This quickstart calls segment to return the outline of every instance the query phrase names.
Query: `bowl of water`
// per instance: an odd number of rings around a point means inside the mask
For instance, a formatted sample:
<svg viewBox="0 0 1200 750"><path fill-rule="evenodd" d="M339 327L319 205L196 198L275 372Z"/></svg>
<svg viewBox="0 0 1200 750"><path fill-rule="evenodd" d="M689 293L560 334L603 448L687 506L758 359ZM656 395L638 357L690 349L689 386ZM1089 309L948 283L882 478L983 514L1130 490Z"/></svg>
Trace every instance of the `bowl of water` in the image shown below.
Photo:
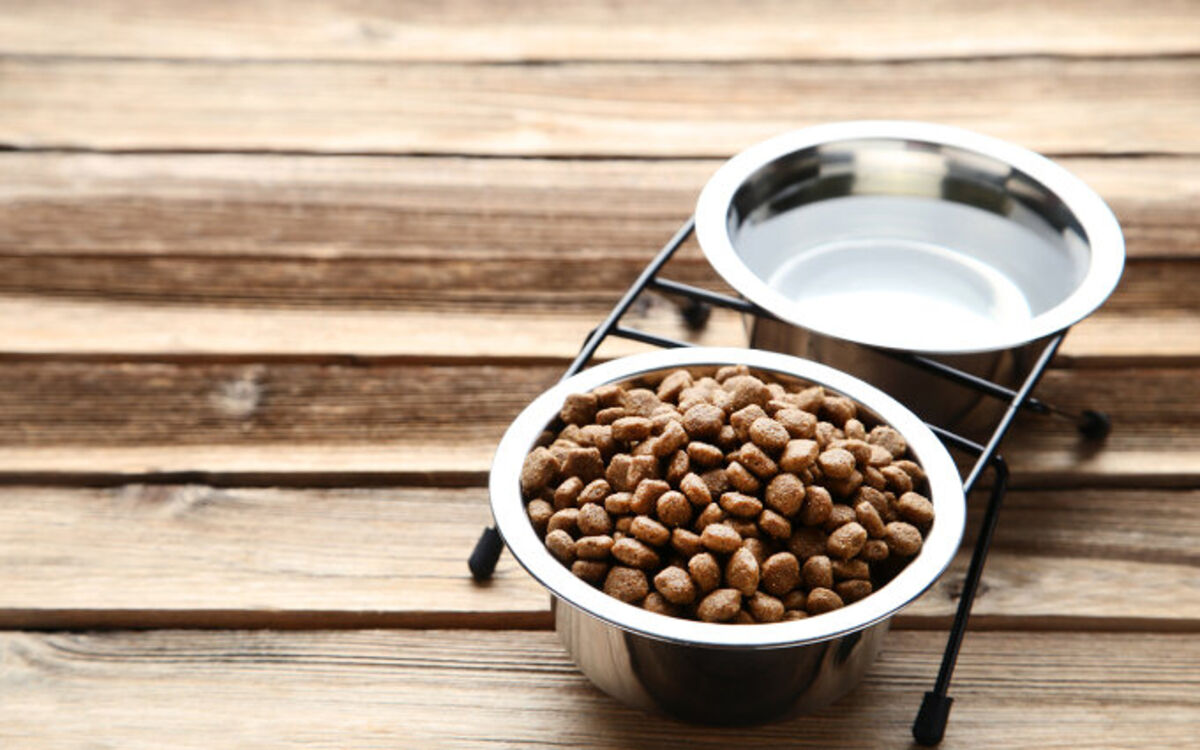
<svg viewBox="0 0 1200 750"><path fill-rule="evenodd" d="M777 319L756 318L750 333L752 346L810 357L864 378L902 400L926 419L961 427L978 418L978 394L954 386L930 390L927 379L878 349L919 353L1002 384L1019 383L1044 339L1071 326L1099 307L1115 288L1123 268L1125 251L1121 230L1110 208L1086 184L1052 161L1018 146L958 128L917 122L862 121L827 124L790 132L751 147L724 163L704 187L696 208L696 236L710 264L733 288Z"/></svg>

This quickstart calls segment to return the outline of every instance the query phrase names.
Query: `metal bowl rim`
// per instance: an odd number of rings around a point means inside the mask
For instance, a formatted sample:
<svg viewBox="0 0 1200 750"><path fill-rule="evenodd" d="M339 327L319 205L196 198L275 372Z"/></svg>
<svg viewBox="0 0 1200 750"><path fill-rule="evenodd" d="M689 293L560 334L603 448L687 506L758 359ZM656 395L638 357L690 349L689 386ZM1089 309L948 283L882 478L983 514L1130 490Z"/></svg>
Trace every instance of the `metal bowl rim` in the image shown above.
<svg viewBox="0 0 1200 750"><path fill-rule="evenodd" d="M793 356L751 349L698 347L651 352L625 357L592 367L550 388L528 405L508 428L496 451L489 479L490 504L498 528L514 558L538 581L563 602L628 632L674 643L715 648L777 648L823 641L861 630L892 616L931 586L951 562L961 542L965 521L965 500L958 470L945 447L919 418L889 395L843 372ZM523 460L540 435L557 414L566 396L653 371L678 367L717 366L738 363L824 385L859 402L903 434L928 476L936 518L920 553L890 583L867 597L841 609L802 620L749 626L707 623L661 615L621 602L576 577L547 551L528 520L518 483Z"/></svg>
<svg viewBox="0 0 1200 750"><path fill-rule="evenodd" d="M868 120L831 123L790 131L752 146L726 161L706 183L696 203L695 224L697 239L707 259L720 276L745 297L785 321L831 337L884 348L897 348L884 329L876 336L847 337L821 320L798 319L788 298L772 288L746 266L735 249L727 227L727 214L738 189L758 170L779 158L818 146L850 141L893 140L956 148L994 159L1027 175L1060 200L1083 227L1090 250L1089 267L1080 285L1065 300L1031 319L966 343L947 344L934 341L916 351L928 354L965 354L1013 349L1070 327L1098 308L1115 289L1124 267L1125 251L1123 236L1115 216L1100 196L1073 174L1045 157L1014 144L956 127L911 121Z"/></svg>

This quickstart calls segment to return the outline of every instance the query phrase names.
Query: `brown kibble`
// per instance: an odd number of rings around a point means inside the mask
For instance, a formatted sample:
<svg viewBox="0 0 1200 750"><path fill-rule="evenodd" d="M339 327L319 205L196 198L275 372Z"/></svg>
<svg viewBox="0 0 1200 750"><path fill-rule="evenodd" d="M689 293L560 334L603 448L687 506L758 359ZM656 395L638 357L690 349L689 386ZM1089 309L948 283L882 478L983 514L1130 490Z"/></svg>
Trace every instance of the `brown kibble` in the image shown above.
<svg viewBox="0 0 1200 750"><path fill-rule="evenodd" d="M617 454L612 457L604 473L605 478L611 488L617 491L631 491L637 484L630 482L629 474L633 463L634 457L628 454Z"/></svg>
<svg viewBox="0 0 1200 750"><path fill-rule="evenodd" d="M717 446L697 441L688 444L687 449L687 455L691 462L702 468L706 468L718 466L724 461L724 453Z"/></svg>
<svg viewBox="0 0 1200 750"><path fill-rule="evenodd" d="M753 443L744 443L738 452L736 460L746 467L759 478L765 480L769 479L778 473L778 466L760 447Z"/></svg>
<svg viewBox="0 0 1200 750"><path fill-rule="evenodd" d="M600 454L600 448L573 448L565 452L567 457L563 461L562 473L567 476L575 476L584 484L605 474L604 459Z"/></svg>
<svg viewBox="0 0 1200 750"><path fill-rule="evenodd" d="M779 465L784 471L793 472L799 472L815 464L819 454L819 447L816 441L807 439L796 439L788 442L780 459Z"/></svg>
<svg viewBox="0 0 1200 750"><path fill-rule="evenodd" d="M907 443L901 434L893 428L884 425L880 425L873 428L867 436L867 441L872 444L879 445L888 450L894 458L899 459L907 452Z"/></svg>
<svg viewBox="0 0 1200 750"><path fill-rule="evenodd" d="M658 387L656 393L657 397L662 401L675 401L683 390L693 385L693 376L686 370L679 369L674 371L665 377Z"/></svg>
<svg viewBox="0 0 1200 750"><path fill-rule="evenodd" d="M609 565L605 562L594 560L577 559L571 566L572 573L578 577L594 585L600 584L604 579L609 569Z"/></svg>
<svg viewBox="0 0 1200 750"><path fill-rule="evenodd" d="M794 394L793 399L796 405L802 410L816 414L826 396L823 387L819 386L812 386Z"/></svg>
<svg viewBox="0 0 1200 750"><path fill-rule="evenodd" d="M626 391L625 405L629 413L637 416L652 417L656 409L662 403L654 392L644 388L636 388Z"/></svg>
<svg viewBox="0 0 1200 750"><path fill-rule="evenodd" d="M830 493L825 488L814 485L806 486L805 503L800 514L800 521L807 526L823 525L831 518L834 505Z"/></svg>
<svg viewBox="0 0 1200 750"><path fill-rule="evenodd" d="M778 539L785 540L789 538L792 532L792 525L785 517L769 509L764 509L758 519L758 527L769 536Z"/></svg>
<svg viewBox="0 0 1200 750"><path fill-rule="evenodd" d="M653 425L650 419L643 417L631 417L627 416L616 420L612 424L612 434L614 439L625 442L632 442L644 440L650 436Z"/></svg>
<svg viewBox="0 0 1200 750"><path fill-rule="evenodd" d="M644 570L656 567L660 564L660 558L653 550L640 541L632 537L624 537L615 542L610 551L611 555L619 561L627 566Z"/></svg>
<svg viewBox="0 0 1200 750"><path fill-rule="evenodd" d="M575 544L575 553L578 558L590 560L607 560L614 543L614 539L607 535L582 536Z"/></svg>
<svg viewBox="0 0 1200 750"><path fill-rule="evenodd" d="M815 438L819 446L823 449L827 447L836 440L844 438L844 434L831 423L824 421L819 421L816 428Z"/></svg>
<svg viewBox="0 0 1200 750"><path fill-rule="evenodd" d="M683 415L682 425L692 439L700 439L715 438L724 424L725 413L718 407L708 403L702 403L691 407Z"/></svg>
<svg viewBox="0 0 1200 750"><path fill-rule="evenodd" d="M811 589L820 588L833 588L833 576L830 558L824 555L814 555L805 561L801 571L805 585Z"/></svg>
<svg viewBox="0 0 1200 750"><path fill-rule="evenodd" d="M728 365L720 367L715 373L714 378L717 383L723 383L730 378L740 375L749 375L750 371L747 365L741 364L736 365Z"/></svg>
<svg viewBox="0 0 1200 750"><path fill-rule="evenodd" d="M697 595L697 586L687 571L677 566L668 566L658 573L653 580L655 589L666 599L673 604L680 605L692 604Z"/></svg>
<svg viewBox="0 0 1200 750"><path fill-rule="evenodd" d="M918 529L909 523L897 521L888 524L885 539L891 553L895 554L901 557L910 557L917 554L922 546L922 538Z"/></svg>
<svg viewBox="0 0 1200 750"><path fill-rule="evenodd" d="M620 566L614 566L608 573L603 586L603 591L607 594L627 603L637 603L643 600L649 592L649 584L643 571L632 568Z"/></svg>
<svg viewBox="0 0 1200 750"><path fill-rule="evenodd" d="M594 424L585 426L579 430L580 444L585 447L593 447L597 449L604 460L609 459L616 451L616 444L612 437L611 426Z"/></svg>
<svg viewBox="0 0 1200 750"><path fill-rule="evenodd" d="M537 447L525 457L520 476L521 491L528 496L532 496L552 482L558 474L560 469L559 463L550 450L544 447Z"/></svg>
<svg viewBox="0 0 1200 750"><path fill-rule="evenodd" d="M787 609L784 614L783 621L792 621L805 619L809 616L806 611L794 609Z"/></svg>
<svg viewBox="0 0 1200 750"><path fill-rule="evenodd" d="M844 606L844 603L840 596L831 589L822 587L811 590L808 594L806 601L806 611L811 615L816 615L835 610Z"/></svg>
<svg viewBox="0 0 1200 750"><path fill-rule="evenodd" d="M763 509L762 502L754 497L735 492L728 492L720 496L719 504L721 508L731 515L744 519L757 518Z"/></svg>
<svg viewBox="0 0 1200 750"><path fill-rule="evenodd" d="M595 418L596 423L602 425L610 425L617 420L627 416L627 410L623 407L610 407L598 411Z"/></svg>
<svg viewBox="0 0 1200 750"><path fill-rule="evenodd" d="M907 472L893 464L893 465L881 468L880 472L887 481L887 486L899 493L904 493L912 491L913 487L913 481Z"/></svg>
<svg viewBox="0 0 1200 750"><path fill-rule="evenodd" d="M556 509L560 509L575 506L578 497L584 486L584 482L577 476L571 476L563 481L554 492L554 499L553 504Z"/></svg>
<svg viewBox="0 0 1200 750"><path fill-rule="evenodd" d="M578 393L568 395L560 412L560 416L563 422L570 424L585 425L593 422L598 406L598 399L593 393Z"/></svg>
<svg viewBox="0 0 1200 750"><path fill-rule="evenodd" d="M718 433L716 440L716 445L724 451L729 451L735 448L740 442L735 429L730 425L724 425Z"/></svg>
<svg viewBox="0 0 1200 750"><path fill-rule="evenodd" d="M870 537L875 538L882 538L886 531L884 521L875 507L869 502L865 500L860 500L854 507L857 521L867 532Z"/></svg>
<svg viewBox="0 0 1200 750"><path fill-rule="evenodd" d="M698 587L701 593L710 592L720 585L721 573L720 565L712 554L707 552L702 552L690 558L688 562L688 571Z"/></svg>
<svg viewBox="0 0 1200 750"><path fill-rule="evenodd" d="M855 558L848 560L833 560L831 564L833 574L836 580L859 579L870 579L870 569L868 563L864 560Z"/></svg>
<svg viewBox="0 0 1200 750"><path fill-rule="evenodd" d="M635 538L649 545L658 546L665 545L671 538L672 532L660 522L646 515L638 515L631 522L629 531Z"/></svg>
<svg viewBox="0 0 1200 750"><path fill-rule="evenodd" d="M856 462L854 457L847 449L833 448L820 453L817 460L819 467L826 476L833 479L843 479L849 477L855 469Z"/></svg>
<svg viewBox="0 0 1200 750"><path fill-rule="evenodd" d="M739 440L744 442L749 439L749 434L750 428L753 422L760 418L767 417L767 413L759 404L752 404L732 413L729 418L729 423L734 429Z"/></svg>
<svg viewBox="0 0 1200 750"><path fill-rule="evenodd" d="M868 580L860 579L853 579L840 582L835 586L835 590L838 596L846 603L852 603L860 600L872 593L873 589L872 583Z"/></svg>
<svg viewBox="0 0 1200 750"><path fill-rule="evenodd" d="M545 539L545 545L552 555L565 565L570 565L576 559L576 543L569 533L561 529L557 529L548 533Z"/></svg>
<svg viewBox="0 0 1200 750"><path fill-rule="evenodd" d="M688 443L689 437L679 421L671 420L664 426L660 435L654 439L655 443L653 455L659 458L664 458L685 447Z"/></svg>
<svg viewBox="0 0 1200 750"><path fill-rule="evenodd" d="M670 489L670 485L665 481L654 479L647 479L639 483L634 491L630 505L631 512L640 515L649 514L654 507L659 497Z"/></svg>
<svg viewBox="0 0 1200 750"><path fill-rule="evenodd" d="M698 516L694 525L695 530L702 533L707 526L714 523L719 523L725 520L727 516L717 503L714 502L704 508Z"/></svg>
<svg viewBox="0 0 1200 750"><path fill-rule="evenodd" d="M577 529L577 522L579 511L577 508L567 508L555 512L548 521L547 526L547 533L558 530L562 530L569 533L574 533Z"/></svg>
<svg viewBox="0 0 1200 750"><path fill-rule="evenodd" d="M889 550L885 541L881 539L871 539L866 542L863 549L860 553L860 557L869 562L876 562L884 560L889 556Z"/></svg>
<svg viewBox="0 0 1200 750"><path fill-rule="evenodd" d="M830 492L841 498L849 498L863 485L863 475L857 469L853 471L849 477L840 479L826 478L826 485Z"/></svg>
<svg viewBox="0 0 1200 750"><path fill-rule="evenodd" d="M611 515L624 515L631 512L632 498L632 494L627 492L609 494L604 500L603 506Z"/></svg>
<svg viewBox="0 0 1200 750"><path fill-rule="evenodd" d="M608 534L613 530L613 524L611 518L603 506L596 504L587 504L579 509L579 514L577 518L577 526L581 534L587 536Z"/></svg>
<svg viewBox="0 0 1200 750"><path fill-rule="evenodd" d="M864 484L882 492L886 487L886 479L877 467L867 466L862 469L864 480Z"/></svg>
<svg viewBox="0 0 1200 750"><path fill-rule="evenodd" d="M747 602L746 606L757 622L764 623L778 622L782 620L785 610L783 603L779 599L757 590L752 594Z"/></svg>
<svg viewBox="0 0 1200 750"><path fill-rule="evenodd" d="M727 585L740 591L743 595L748 596L752 595L759 585L760 572L759 565L753 554L746 548L740 546L733 553L726 567L725 576L725 581Z"/></svg>
<svg viewBox="0 0 1200 750"><path fill-rule="evenodd" d="M881 446L877 445L870 445L870 452L867 464L879 468L891 464L893 459L891 453Z"/></svg>
<svg viewBox="0 0 1200 750"><path fill-rule="evenodd" d="M899 497L894 506L897 513L900 517L915 524L924 525L931 523L934 517L934 507L931 501L916 492L906 492Z"/></svg>
<svg viewBox="0 0 1200 750"><path fill-rule="evenodd" d="M863 466L868 465L873 452L878 446L873 446L863 440L859 440L847 438L847 439L837 441L829 447L842 449L848 452L853 456L856 466Z"/></svg>
<svg viewBox="0 0 1200 750"><path fill-rule="evenodd" d="M820 413L836 425L843 425L849 420L856 416L857 410L855 402L845 397L839 396L826 396L821 405Z"/></svg>
<svg viewBox="0 0 1200 750"><path fill-rule="evenodd" d="M723 523L714 523L706 526L701 534L701 542L705 548L713 552L724 554L730 554L741 547L742 537L731 527Z"/></svg>
<svg viewBox="0 0 1200 750"><path fill-rule="evenodd" d="M626 392L624 388L615 384L605 384L592 390L592 395L596 397L598 407L605 408L620 406L624 408L626 396Z"/></svg>
<svg viewBox="0 0 1200 750"><path fill-rule="evenodd" d="M679 617L683 616L680 609L666 600L662 595L654 591L650 591L646 596L642 603L642 607L648 611L666 616Z"/></svg>
<svg viewBox="0 0 1200 750"><path fill-rule="evenodd" d="M578 506L582 507L588 504L593 504L602 503L612 491L609 482L604 479L596 479L589 483L579 494L576 501Z"/></svg>
<svg viewBox="0 0 1200 750"><path fill-rule="evenodd" d="M677 450L670 458L667 463L667 467L665 473L665 479L671 483L678 483L682 477L690 471L690 461L687 452L682 450Z"/></svg>
<svg viewBox="0 0 1200 750"><path fill-rule="evenodd" d="M783 450L787 445L790 439L790 435L783 425L769 417L764 416L757 419L749 426L749 437L752 442L765 450L776 453Z"/></svg>
<svg viewBox="0 0 1200 750"><path fill-rule="evenodd" d="M827 531L831 532L838 528L856 520L856 513L852 507L837 502L833 507L829 518L824 525Z"/></svg>
<svg viewBox="0 0 1200 750"><path fill-rule="evenodd" d="M784 517L793 517L801 510L805 496L805 488L799 479L793 474L783 473L774 477L767 486L765 497L766 505Z"/></svg>
<svg viewBox="0 0 1200 750"><path fill-rule="evenodd" d="M725 523L735 530L743 539L750 538L757 538L760 534L757 524L754 520L738 518L727 518Z"/></svg>
<svg viewBox="0 0 1200 750"><path fill-rule="evenodd" d="M658 460L653 456L638 456L632 457L630 466L628 470L626 484L623 490L633 490L642 480L658 478Z"/></svg>
<svg viewBox="0 0 1200 750"><path fill-rule="evenodd" d="M688 559L699 553L703 552L704 548L702 544L700 535L684 528L676 528L671 531L671 547Z"/></svg>
<svg viewBox="0 0 1200 750"><path fill-rule="evenodd" d="M716 468L700 474L701 479L706 483L712 496L718 497L729 489L730 484L725 469Z"/></svg>
<svg viewBox="0 0 1200 750"><path fill-rule="evenodd" d="M652 432L656 434L660 434L669 427L671 423L679 423L682 419L682 414L672 407L664 404L660 406L654 415L651 419L652 425ZM684 438L684 444L686 444L686 432L683 430ZM664 446L662 455L669 451ZM679 430L682 431L682 426L679 424ZM672 451L681 446L676 446Z"/></svg>
<svg viewBox="0 0 1200 750"><path fill-rule="evenodd" d="M769 593L776 596L782 596L789 593L798 586L801 579L800 565L796 556L789 552L781 552L770 556L761 565L761 579L762 587Z"/></svg>
<svg viewBox="0 0 1200 750"><path fill-rule="evenodd" d="M900 460L894 462L894 466L898 467L908 474L914 483L914 485L925 482L927 477L923 469L917 464L910 460Z"/></svg>
<svg viewBox="0 0 1200 750"><path fill-rule="evenodd" d="M554 512L553 505L543 500L537 499L530 502L527 506L527 513L534 528L540 535L546 532L548 521Z"/></svg>
<svg viewBox="0 0 1200 750"><path fill-rule="evenodd" d="M848 559L858 554L867 540L868 535L865 529L857 522L853 521L841 526L831 533L827 543L827 548L832 555L844 559Z"/></svg>
<svg viewBox="0 0 1200 750"><path fill-rule="evenodd" d="M732 486L740 492L749 494L757 492L761 487L761 483L743 465L736 461L731 461L725 470L726 476Z"/></svg>
<svg viewBox="0 0 1200 750"><path fill-rule="evenodd" d="M765 542L758 538L751 537L743 539L742 547L750 551L761 566L767 557L769 551Z"/></svg>
<svg viewBox="0 0 1200 750"><path fill-rule="evenodd" d="M817 419L814 414L795 408L785 408L776 412L774 418L788 431L790 438L812 438L815 434Z"/></svg>
<svg viewBox="0 0 1200 750"><path fill-rule="evenodd" d="M712 502L712 496L707 486L699 476L693 473L689 473L680 481L679 485L680 489L690 502L694 505L701 507L705 507Z"/></svg>
<svg viewBox="0 0 1200 750"><path fill-rule="evenodd" d="M799 560L804 560L814 555L825 555L827 540L827 535L820 527L803 527L798 529L794 529L792 537L788 540L788 548Z"/></svg>
<svg viewBox="0 0 1200 750"><path fill-rule="evenodd" d="M682 526L692 519L692 510L691 505L686 496L677 491L668 491L658 498L656 505L656 511L659 521L670 527Z"/></svg>
<svg viewBox="0 0 1200 750"><path fill-rule="evenodd" d="M857 419L852 418L847 420L843 425L843 429L848 439L861 440L865 441L867 434L863 423Z"/></svg>
<svg viewBox="0 0 1200 750"><path fill-rule="evenodd" d="M735 618L740 611L741 601L741 593L735 589L726 588L716 590L709 594L702 600L697 609L697 614L702 621L709 622L727 622Z"/></svg>
<svg viewBox="0 0 1200 750"><path fill-rule="evenodd" d="M751 375L739 375L726 379L722 384L725 390L729 392L732 398L731 408L735 411L746 407L751 404L756 404L763 408L770 399L770 392L764 383L759 379Z"/></svg>

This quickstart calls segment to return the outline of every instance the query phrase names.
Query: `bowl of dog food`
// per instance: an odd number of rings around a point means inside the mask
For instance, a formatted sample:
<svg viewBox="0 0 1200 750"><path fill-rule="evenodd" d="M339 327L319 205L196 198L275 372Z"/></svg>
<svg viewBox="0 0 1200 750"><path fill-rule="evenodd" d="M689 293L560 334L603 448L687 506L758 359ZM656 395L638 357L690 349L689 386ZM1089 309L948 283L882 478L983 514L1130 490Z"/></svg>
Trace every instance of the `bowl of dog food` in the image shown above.
<svg viewBox="0 0 1200 750"><path fill-rule="evenodd" d="M785 354L751 349L691 348L651 352L602 363L567 379L539 396L512 423L497 449L489 484L493 517L512 555L551 594L556 630L575 663L598 687L629 705L703 724L749 724L810 712L837 700L859 682L879 651L891 617L932 585L947 567L961 543L966 512L961 479L945 447L919 418L891 396L840 370Z"/></svg>
<svg viewBox="0 0 1200 750"><path fill-rule="evenodd" d="M994 412L977 409L979 392L950 384L930 390L927 374L876 351L881 348L921 354L1001 384L1013 386L1026 376L1046 337L1072 326L1101 305L1117 285L1124 265L1124 241L1116 218L1100 196L1059 164L1019 146L958 128L919 122L863 121L825 124L786 133L750 147L722 164L704 187L696 205L696 236L708 262L734 289L774 316L753 319L750 345L814 359L863 378L900 399L923 418L957 428L994 422Z"/></svg>

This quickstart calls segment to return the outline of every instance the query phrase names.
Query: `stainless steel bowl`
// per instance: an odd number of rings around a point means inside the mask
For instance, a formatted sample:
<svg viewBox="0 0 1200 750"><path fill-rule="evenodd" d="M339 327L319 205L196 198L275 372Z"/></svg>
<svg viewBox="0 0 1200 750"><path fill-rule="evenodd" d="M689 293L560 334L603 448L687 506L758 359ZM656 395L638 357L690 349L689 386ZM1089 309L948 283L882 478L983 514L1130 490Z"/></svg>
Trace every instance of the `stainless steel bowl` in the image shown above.
<svg viewBox="0 0 1200 750"><path fill-rule="evenodd" d="M1097 308L1115 288L1124 264L1124 242L1117 220L1100 197L1077 178L1044 157L1014 145L957 128L915 122L865 121L828 124L791 132L749 148L722 165L702 190L696 209L696 233L703 251L714 269L741 294L784 321L760 321L751 332L751 345L813 358L869 380L933 421L961 426L978 397L972 392L928 388L929 377L852 343L925 354L1002 383L1017 384L1029 369L1028 355L1042 339L1076 323Z"/></svg>
<svg viewBox="0 0 1200 750"><path fill-rule="evenodd" d="M858 682L875 657L891 617L935 582L954 556L963 535L965 504L960 478L946 449L919 418L887 394L849 375L820 364L777 353L743 349L697 348L659 351L615 360L586 370L543 393L521 413L506 432L496 452L489 482L492 512L506 544L519 563L551 592L557 633L581 670L600 688L628 704L702 723L751 723L816 709L836 700ZM520 492L519 477L523 459L558 413L566 395L663 369L740 363L759 370L822 385L855 400L874 421L892 426L906 437L911 452L927 471L936 517L920 554L890 582L862 600L835 611L799 621L751 625L712 624L659 615L614 599L579 579L549 554L528 520Z"/></svg>

